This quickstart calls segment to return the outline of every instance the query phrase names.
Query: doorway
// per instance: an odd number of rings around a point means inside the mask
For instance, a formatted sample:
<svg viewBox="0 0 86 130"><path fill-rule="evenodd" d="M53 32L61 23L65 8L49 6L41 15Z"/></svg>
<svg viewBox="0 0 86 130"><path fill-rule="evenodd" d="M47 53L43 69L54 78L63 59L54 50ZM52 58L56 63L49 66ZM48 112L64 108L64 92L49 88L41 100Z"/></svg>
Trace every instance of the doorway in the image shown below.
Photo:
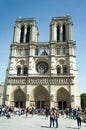
<svg viewBox="0 0 86 130"><path fill-rule="evenodd" d="M63 87L61 88L57 91L57 101L58 105L57 103L59 109L61 109L59 110L67 108L71 107L71 103L70 96L69 92L64 88Z"/></svg>
<svg viewBox="0 0 86 130"><path fill-rule="evenodd" d="M59 101L58 104L58 108L61 110L65 110L67 108L67 104L66 101Z"/></svg>
<svg viewBox="0 0 86 130"><path fill-rule="evenodd" d="M36 107L37 109L44 108L45 108L45 101L37 101Z"/></svg>
<svg viewBox="0 0 86 130"><path fill-rule="evenodd" d="M41 86L36 87L34 90L34 98L35 106L37 109L44 108L49 108L50 106L50 97L49 93L46 89L45 87L44 89L44 87L40 85Z"/></svg>
<svg viewBox="0 0 86 130"><path fill-rule="evenodd" d="M25 103L21 101L22 102L16 101L15 102L15 107L17 107L24 108L25 104L24 106Z"/></svg>
<svg viewBox="0 0 86 130"><path fill-rule="evenodd" d="M22 89L19 87L12 93L12 98L10 99L12 99L14 103L14 107L16 107L25 108L26 106L25 102L26 104L26 96Z"/></svg>

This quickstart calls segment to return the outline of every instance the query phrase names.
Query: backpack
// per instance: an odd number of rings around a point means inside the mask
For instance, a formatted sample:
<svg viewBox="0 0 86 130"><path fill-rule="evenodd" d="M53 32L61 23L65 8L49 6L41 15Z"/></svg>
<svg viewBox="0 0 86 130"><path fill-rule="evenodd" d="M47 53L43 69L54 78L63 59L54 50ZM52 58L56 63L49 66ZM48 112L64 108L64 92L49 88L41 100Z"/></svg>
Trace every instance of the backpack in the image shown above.
<svg viewBox="0 0 86 130"><path fill-rule="evenodd" d="M51 111L50 116L53 120L54 118L54 113L55 112Z"/></svg>

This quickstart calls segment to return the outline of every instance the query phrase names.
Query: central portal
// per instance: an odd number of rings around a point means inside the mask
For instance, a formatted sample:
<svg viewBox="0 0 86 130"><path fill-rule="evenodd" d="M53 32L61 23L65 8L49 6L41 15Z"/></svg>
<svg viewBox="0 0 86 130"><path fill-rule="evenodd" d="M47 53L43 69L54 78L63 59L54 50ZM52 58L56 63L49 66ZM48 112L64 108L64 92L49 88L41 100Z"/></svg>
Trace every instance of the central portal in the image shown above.
<svg viewBox="0 0 86 130"><path fill-rule="evenodd" d="M45 101L37 101L36 107L37 109L44 108L45 108Z"/></svg>
<svg viewBox="0 0 86 130"><path fill-rule="evenodd" d="M19 101L15 101L15 107L20 108L24 108L25 106L25 102Z"/></svg>
<svg viewBox="0 0 86 130"><path fill-rule="evenodd" d="M64 111L67 107L67 105L66 101L59 101L58 104L59 109L62 110L63 109Z"/></svg>
<svg viewBox="0 0 86 130"><path fill-rule="evenodd" d="M46 90L47 89L42 86L39 86L35 88L34 91L34 96L35 106L37 109L44 108L50 108L50 103L49 92Z"/></svg>

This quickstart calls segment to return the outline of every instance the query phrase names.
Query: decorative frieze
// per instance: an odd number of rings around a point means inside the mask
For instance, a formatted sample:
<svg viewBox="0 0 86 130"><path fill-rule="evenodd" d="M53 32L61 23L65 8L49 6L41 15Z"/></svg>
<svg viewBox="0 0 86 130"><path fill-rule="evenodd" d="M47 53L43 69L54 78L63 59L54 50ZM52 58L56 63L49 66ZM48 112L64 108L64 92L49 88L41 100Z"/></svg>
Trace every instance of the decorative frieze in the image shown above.
<svg viewBox="0 0 86 130"><path fill-rule="evenodd" d="M73 84L74 77L33 77L21 78L13 77L9 77L8 80L8 84L17 84L21 85L19 84L24 85L40 85L38 84L45 85L50 85L48 84L53 85L69 85Z"/></svg>

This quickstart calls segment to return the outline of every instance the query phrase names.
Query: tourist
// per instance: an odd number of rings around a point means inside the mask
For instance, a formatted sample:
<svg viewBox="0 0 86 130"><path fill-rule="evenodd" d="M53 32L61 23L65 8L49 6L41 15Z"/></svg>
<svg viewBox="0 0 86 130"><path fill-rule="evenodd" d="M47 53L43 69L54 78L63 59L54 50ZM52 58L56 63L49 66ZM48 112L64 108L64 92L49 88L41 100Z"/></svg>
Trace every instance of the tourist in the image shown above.
<svg viewBox="0 0 86 130"><path fill-rule="evenodd" d="M82 115L79 107L76 115L77 115L77 119L76 117L77 121L78 129L82 128L81 127L81 115Z"/></svg>
<svg viewBox="0 0 86 130"><path fill-rule="evenodd" d="M50 109L46 108L45 113L46 119L48 119L49 114L49 110Z"/></svg>
<svg viewBox="0 0 86 130"><path fill-rule="evenodd" d="M50 112L50 129L53 123L53 128L54 126L55 115L55 111L53 107L52 110Z"/></svg>
<svg viewBox="0 0 86 130"><path fill-rule="evenodd" d="M56 123L56 128L58 128L58 124L59 112L55 109L54 115L54 119Z"/></svg>
<svg viewBox="0 0 86 130"><path fill-rule="evenodd" d="M31 114L33 118L34 111L34 108L32 106L31 110Z"/></svg>

